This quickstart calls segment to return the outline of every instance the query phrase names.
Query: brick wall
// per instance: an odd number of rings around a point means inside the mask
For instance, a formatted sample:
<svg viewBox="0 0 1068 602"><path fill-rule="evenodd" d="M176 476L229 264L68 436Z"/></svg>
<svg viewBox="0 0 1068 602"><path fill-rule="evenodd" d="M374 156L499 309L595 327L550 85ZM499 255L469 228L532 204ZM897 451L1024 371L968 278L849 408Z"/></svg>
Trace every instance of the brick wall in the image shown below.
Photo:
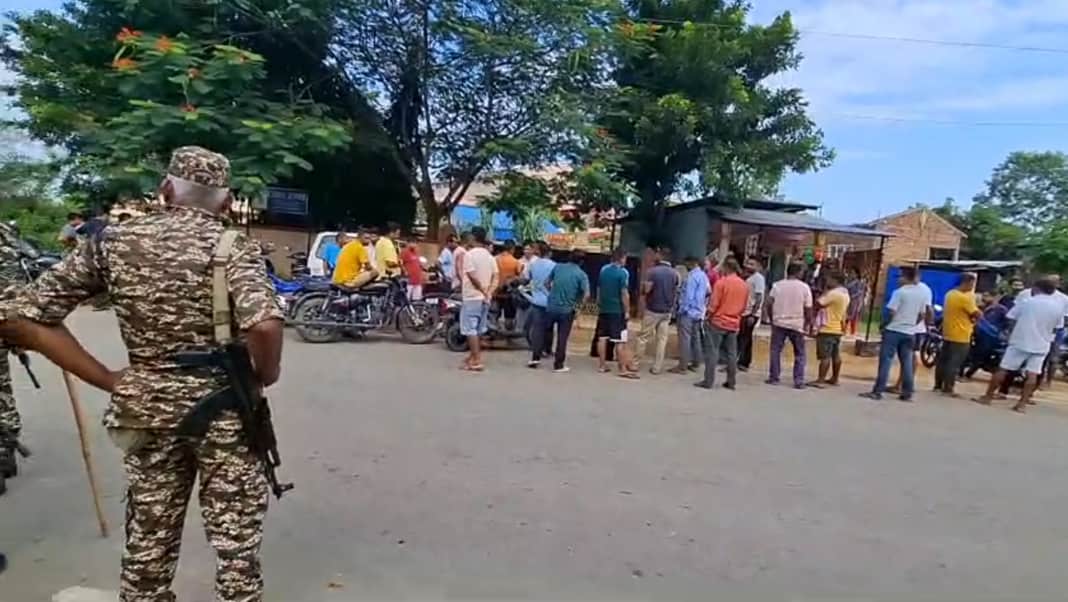
<svg viewBox="0 0 1068 602"><path fill-rule="evenodd" d="M931 248L955 249L959 251L963 237L961 233L928 209L918 209L894 215L868 224L872 227L894 235L886 240L883 259L883 270L880 276L880 282L876 296L876 303L881 304L885 290L887 269L890 265L907 263L911 261L929 259ZM878 239L844 235L828 234L827 244L853 244L855 250L864 250L878 247L879 243Z"/></svg>

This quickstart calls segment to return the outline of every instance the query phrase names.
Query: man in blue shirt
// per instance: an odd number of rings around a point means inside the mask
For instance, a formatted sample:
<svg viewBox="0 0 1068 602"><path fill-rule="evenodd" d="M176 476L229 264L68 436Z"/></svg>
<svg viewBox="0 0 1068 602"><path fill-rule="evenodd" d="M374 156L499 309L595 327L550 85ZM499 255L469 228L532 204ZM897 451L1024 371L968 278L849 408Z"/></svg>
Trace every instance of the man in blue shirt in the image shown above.
<svg viewBox="0 0 1068 602"><path fill-rule="evenodd" d="M710 284L707 274L702 268L700 260L692 256L686 258L684 263L689 271L681 293L677 323L680 361L677 367L669 371L676 374L684 374L687 370L696 371L702 354L702 325L705 317L710 290Z"/></svg>
<svg viewBox="0 0 1068 602"><path fill-rule="evenodd" d="M554 358L554 372L561 373L570 371L565 364L568 340L578 307L590 294L589 278L578 264L584 260L584 253L580 250L562 253L559 263L553 268L548 282L549 294L545 312L546 328L534 332L540 336L547 330L556 329L556 346ZM538 359L533 359L528 366L538 368ZM540 346L540 340L534 346L536 350Z"/></svg>
<svg viewBox="0 0 1068 602"><path fill-rule="evenodd" d="M541 358L551 352L553 340L553 333L547 319L546 312L549 296L548 282L556 264L553 260L549 258L550 249L547 243L538 242L531 245L533 256L526 273L532 287L531 306L529 314L532 350L532 357L529 366L536 367Z"/></svg>
<svg viewBox="0 0 1068 602"><path fill-rule="evenodd" d="M335 240L328 242L323 245L322 257L326 267L327 275L331 274L336 267L339 254L341 250L348 241L348 237L345 232L339 231L336 236Z"/></svg>

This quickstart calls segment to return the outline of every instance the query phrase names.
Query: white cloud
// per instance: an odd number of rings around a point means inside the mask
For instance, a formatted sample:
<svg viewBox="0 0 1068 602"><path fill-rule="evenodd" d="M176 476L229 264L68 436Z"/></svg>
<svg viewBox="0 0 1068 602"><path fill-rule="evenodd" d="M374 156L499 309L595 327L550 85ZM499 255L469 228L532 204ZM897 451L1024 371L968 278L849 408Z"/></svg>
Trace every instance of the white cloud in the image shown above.
<svg viewBox="0 0 1068 602"><path fill-rule="evenodd" d="M803 31L800 49L806 57L798 71L782 76L781 83L803 88L816 116L825 118L840 114L859 114L911 118L941 118L1065 107L1068 103L1068 55L842 37L824 34L842 33L1020 46L1068 47L1063 41L1068 30L1068 0L810 0L799 4L796 0L770 0L756 3L755 20L764 22L783 10L791 10L796 26Z"/></svg>

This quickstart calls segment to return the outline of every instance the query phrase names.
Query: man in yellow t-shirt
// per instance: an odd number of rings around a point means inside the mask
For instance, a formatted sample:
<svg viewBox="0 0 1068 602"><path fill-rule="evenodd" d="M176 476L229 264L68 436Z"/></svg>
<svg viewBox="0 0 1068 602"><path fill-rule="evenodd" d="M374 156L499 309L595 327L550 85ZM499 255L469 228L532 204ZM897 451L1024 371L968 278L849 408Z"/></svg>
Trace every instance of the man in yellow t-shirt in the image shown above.
<svg viewBox="0 0 1068 602"><path fill-rule="evenodd" d="M401 268L397 249L394 241L400 234L400 226L393 222L387 223L387 232L376 241L375 246L375 260L377 271L382 275L388 277L399 275L401 272Z"/></svg>
<svg viewBox="0 0 1068 602"><path fill-rule="evenodd" d="M354 239L346 244L338 254L337 263L331 280L335 284L352 288L358 288L374 280L378 276L378 272L371 266L365 245L370 244L369 235L365 232L361 232L358 239Z"/></svg>
<svg viewBox="0 0 1068 602"><path fill-rule="evenodd" d="M948 292L944 301L942 330L944 342L939 355L935 375L935 390L951 396L957 396L954 392L955 383L961 367L969 353L975 324L981 314L976 302L974 291L976 284L976 275L972 273L963 273L958 288Z"/></svg>
<svg viewBox="0 0 1068 602"><path fill-rule="evenodd" d="M819 361L818 380L811 384L818 387L823 384L834 386L838 384L842 364L841 355L841 339L844 334L850 297L848 290L843 285L843 276L838 272L830 272L826 278L826 292L817 299L816 303L824 319L817 333L817 357ZM827 379L829 372L831 377Z"/></svg>

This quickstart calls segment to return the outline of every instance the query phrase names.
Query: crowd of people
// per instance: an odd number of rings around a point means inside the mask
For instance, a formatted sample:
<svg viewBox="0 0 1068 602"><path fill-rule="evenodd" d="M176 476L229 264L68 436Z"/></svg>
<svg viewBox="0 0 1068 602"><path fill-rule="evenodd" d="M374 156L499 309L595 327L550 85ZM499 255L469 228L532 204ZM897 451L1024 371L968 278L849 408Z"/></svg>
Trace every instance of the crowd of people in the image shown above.
<svg viewBox="0 0 1068 602"><path fill-rule="evenodd" d="M582 251L552 251L544 242L528 242L520 258L510 242L493 258L483 230L476 229L460 238L449 238L437 262L463 296L462 329L472 349L461 368L473 371L484 370L479 344L496 291L505 281L527 279L531 292L532 356L527 365L535 370L549 356L555 372L567 372L567 345L579 310L587 301L596 301L597 317L594 337L598 371L638 380L648 355L651 375L702 373L695 387L714 389L720 368L726 372L722 388L735 389L738 374L752 368L754 332L760 324L770 324L770 349L766 383L776 385L782 381L782 355L788 344L794 357L787 383L796 388L837 386L842 373L842 337L856 334L870 290L856 269L846 273L834 267L816 270L800 262L787 265L784 278L768 287L763 261L753 256L740 263L731 252L723 259L686 257L681 271L673 265L670 248L656 248L654 264L643 272L637 291L641 316L640 329L633 337L629 331L631 288L624 250L618 248L597 276L596 288L582 269ZM984 368L994 373L988 394L976 400L983 403L1006 393L1010 384L1021 380L1024 393L1013 409L1024 412L1042 375L1051 379L1057 339L1068 316L1068 296L1059 291L1059 276L1040 278L1028 289L1017 279L1008 295L976 294L977 275L963 272L958 286L941 299L942 345L936 361L935 392L957 398L956 381ZM903 401L913 401L920 352L929 329L935 326L936 305L931 288L920 281L918 269L906 265L885 307L875 382L864 397L878 401L890 392ZM672 325L677 334L679 364L664 369ZM808 381L808 338L815 338L816 378ZM895 362L898 366L896 382L889 382Z"/></svg>

